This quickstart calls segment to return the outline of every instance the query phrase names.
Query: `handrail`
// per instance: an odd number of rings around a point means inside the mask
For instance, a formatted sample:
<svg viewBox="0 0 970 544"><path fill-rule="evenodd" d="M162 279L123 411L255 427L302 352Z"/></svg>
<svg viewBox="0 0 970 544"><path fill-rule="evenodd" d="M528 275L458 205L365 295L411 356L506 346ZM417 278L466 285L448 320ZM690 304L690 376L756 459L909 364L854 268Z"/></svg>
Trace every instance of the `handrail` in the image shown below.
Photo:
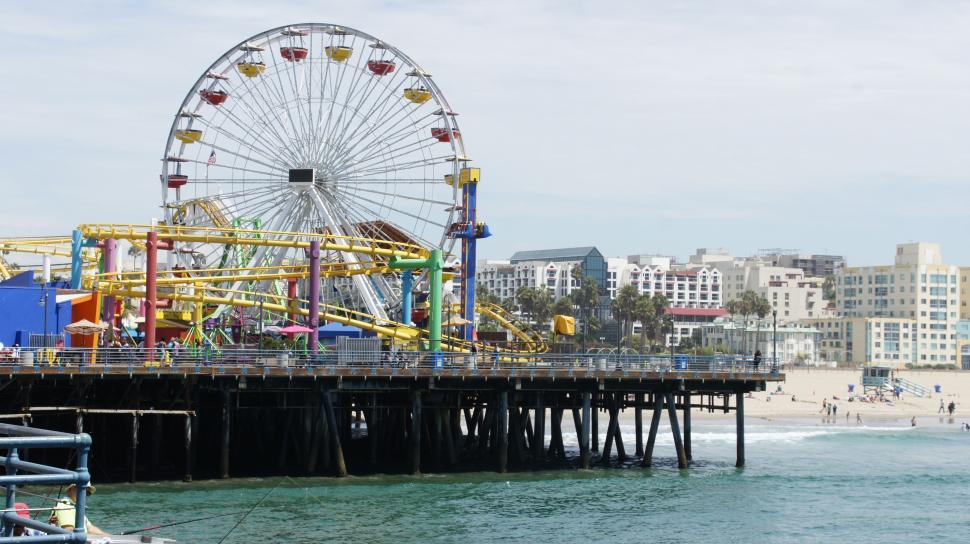
<svg viewBox="0 0 970 544"><path fill-rule="evenodd" d="M73 434L0 423L0 450L6 450L6 456L0 456L0 460L7 472L0 476L0 485L6 489L6 507L0 514L0 544L7 543L73 542L82 543L87 541L85 517L87 489L90 481L87 463L92 441L90 436L84 433ZM73 531L20 515L14 510L17 487L21 484L55 485L75 484L79 490L75 505L75 522ZM72 470L25 461L19 458L19 450L26 448L61 448L74 449L77 457L77 467ZM16 526L24 526L46 534L37 536L14 536ZM18 470L26 473L18 475Z"/></svg>

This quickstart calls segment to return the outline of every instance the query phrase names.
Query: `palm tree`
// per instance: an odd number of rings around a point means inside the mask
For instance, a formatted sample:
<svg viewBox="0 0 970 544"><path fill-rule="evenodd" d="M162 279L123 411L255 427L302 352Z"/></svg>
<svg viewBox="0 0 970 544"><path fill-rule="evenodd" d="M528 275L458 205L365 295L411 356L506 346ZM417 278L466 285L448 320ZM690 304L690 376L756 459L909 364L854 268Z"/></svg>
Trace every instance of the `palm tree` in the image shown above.
<svg viewBox="0 0 970 544"><path fill-rule="evenodd" d="M643 294L637 299L634 310L634 320L641 322L640 341L640 351L642 352L646 343L648 336L653 334L654 329L657 317L657 311L652 297L648 294Z"/></svg>
<svg viewBox="0 0 970 544"><path fill-rule="evenodd" d="M553 311L554 315L560 315L573 316L574 303L571 296L567 295L554 302Z"/></svg>
<svg viewBox="0 0 970 544"><path fill-rule="evenodd" d="M737 298L728 302L725 306L728 311L733 315L738 316L742 316L742 352L746 353L747 348L746 333L746 329L748 318L752 315L758 315L759 321L764 318L771 310L771 306L767 299L752 290L746 290ZM757 348L757 338L756 340L756 350Z"/></svg>
<svg viewBox="0 0 970 544"><path fill-rule="evenodd" d="M618 333L620 338L617 346L622 347L622 338L626 336L627 325L632 323L632 319L636 309L637 302L640 297L638 289L632 285L624 285L617 293L616 297L611 304L611 311L618 324Z"/></svg>
<svg viewBox="0 0 970 544"><path fill-rule="evenodd" d="M593 333L591 325L596 317L593 312L598 305L599 301L599 288L595 280L585 274L581 266L574 266L571 270L571 277L578 283L578 287L573 290L571 297L575 305L580 309L580 319L582 320L583 334L582 346L585 351L587 337Z"/></svg>

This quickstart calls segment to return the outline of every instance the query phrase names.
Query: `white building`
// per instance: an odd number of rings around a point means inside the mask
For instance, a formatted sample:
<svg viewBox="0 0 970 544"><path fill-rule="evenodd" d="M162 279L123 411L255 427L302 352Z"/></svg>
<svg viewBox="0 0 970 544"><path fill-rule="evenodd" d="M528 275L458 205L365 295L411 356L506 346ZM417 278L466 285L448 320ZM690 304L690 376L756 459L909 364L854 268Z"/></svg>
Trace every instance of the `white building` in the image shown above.
<svg viewBox="0 0 970 544"><path fill-rule="evenodd" d="M626 259L618 258L608 258L607 289L611 300L615 298L618 290L626 285L634 285L640 294L655 295L665 295L671 308L718 308L723 306L721 287L721 272L716 269L705 266L691 269L673 266L670 257L661 257L645 258L641 256L634 256Z"/></svg>
<svg viewBox="0 0 970 544"><path fill-rule="evenodd" d="M820 360L819 347L820 333L816 328L792 324L777 327L773 341L772 321L768 320L752 320L744 327L737 322L724 318L701 326L701 345L706 348L712 348L730 353L742 353L750 356L760 349L765 361L771 361L773 347L776 351L778 363L801 362L807 364L815 364Z"/></svg>
<svg viewBox="0 0 970 544"><path fill-rule="evenodd" d="M863 365L872 365L902 367L915 362L918 330L917 322L913 319L898 317L832 317L828 318L804 320L800 324L820 330L820 357L822 361L854 366Z"/></svg>
<svg viewBox="0 0 970 544"><path fill-rule="evenodd" d="M846 317L874 317L907 318L915 320L917 330L911 353L915 365L957 364L958 349L957 326L960 316L961 284L960 267L944 264L938 243L916 243L898 244L893 265L842 268L836 273L837 289L836 306L839 314Z"/></svg>

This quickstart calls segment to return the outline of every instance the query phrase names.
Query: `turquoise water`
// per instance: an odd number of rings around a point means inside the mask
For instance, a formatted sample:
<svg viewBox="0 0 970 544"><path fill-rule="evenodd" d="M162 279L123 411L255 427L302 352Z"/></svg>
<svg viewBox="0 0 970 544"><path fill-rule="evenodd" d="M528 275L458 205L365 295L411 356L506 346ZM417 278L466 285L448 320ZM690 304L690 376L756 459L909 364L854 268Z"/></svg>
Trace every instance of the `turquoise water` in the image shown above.
<svg viewBox="0 0 970 544"><path fill-rule="evenodd" d="M927 419L912 429L907 421L826 425L814 421L748 422L747 468L734 469L734 427L727 422L694 422L694 466L688 471L677 470L670 438L662 435L657 452L662 459L653 469L621 468L498 475L489 473L429 475L419 477L375 476L334 479L271 479L210 482L100 486L92 501L92 521L107 529L118 530L242 510L266 498L224 541L236 543L293 542L550 542L807 542L860 540L886 542L965 542L970 540L970 433L960 432L959 424ZM237 515L160 530L156 534L190 542L218 542L241 517ZM632 451L632 429L624 429L628 449Z"/></svg>

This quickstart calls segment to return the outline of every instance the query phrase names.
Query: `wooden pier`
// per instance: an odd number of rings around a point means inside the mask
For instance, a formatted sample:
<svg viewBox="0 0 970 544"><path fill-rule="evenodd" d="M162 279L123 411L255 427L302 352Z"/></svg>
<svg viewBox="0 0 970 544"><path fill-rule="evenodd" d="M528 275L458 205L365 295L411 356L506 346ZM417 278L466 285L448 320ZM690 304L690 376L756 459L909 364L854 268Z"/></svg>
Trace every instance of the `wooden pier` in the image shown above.
<svg viewBox="0 0 970 544"><path fill-rule="evenodd" d="M743 407L746 393L765 390L767 382L784 380L784 374L727 368L714 370L661 370L624 366L604 370L578 366L504 365L401 368L375 365L264 366L220 364L153 367L119 365L0 367L0 419L68 432L86 431L94 437L90 466L96 481L214 478L275 475L331 475L489 470L498 472L565 467L583 468L638 460L644 468L654 463L654 448L663 417L670 422L679 467L686 470L692 461L691 414L694 410L737 412L737 467L745 465ZM625 436L620 424L621 412L634 411L635 437ZM643 411L650 414L644 429ZM564 439L574 431L575 442Z"/></svg>

